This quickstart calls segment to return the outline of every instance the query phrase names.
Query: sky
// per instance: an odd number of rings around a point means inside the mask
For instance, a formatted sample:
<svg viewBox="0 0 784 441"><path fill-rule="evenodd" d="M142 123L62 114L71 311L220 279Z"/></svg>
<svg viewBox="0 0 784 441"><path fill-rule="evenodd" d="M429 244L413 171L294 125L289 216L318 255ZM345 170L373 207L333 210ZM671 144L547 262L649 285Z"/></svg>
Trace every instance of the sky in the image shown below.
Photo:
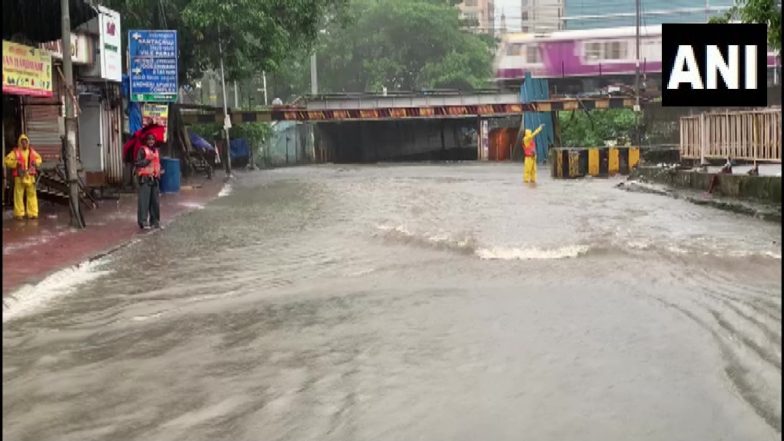
<svg viewBox="0 0 784 441"><path fill-rule="evenodd" d="M496 26L500 25L500 18L502 11L504 12L507 17L520 17L520 12L521 0L495 0L494 4L495 8L496 22ZM519 20L511 19L507 18L507 27L511 30L519 30L520 26Z"/></svg>

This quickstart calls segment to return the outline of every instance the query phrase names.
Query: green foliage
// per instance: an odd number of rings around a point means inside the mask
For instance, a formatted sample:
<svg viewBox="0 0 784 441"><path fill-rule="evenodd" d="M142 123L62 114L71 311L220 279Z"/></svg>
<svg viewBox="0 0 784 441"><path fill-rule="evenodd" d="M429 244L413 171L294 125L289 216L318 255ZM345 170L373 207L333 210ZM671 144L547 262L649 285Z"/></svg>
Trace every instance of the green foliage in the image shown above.
<svg viewBox="0 0 784 441"><path fill-rule="evenodd" d="M319 92L325 93L381 91L384 86L390 91L441 88L473 89L485 86L492 75L492 61L495 43L493 39L474 34L462 27L454 0L351 0L343 21L327 27L326 33L320 36L317 54ZM310 86L310 54L301 52L292 57L274 75L274 96L287 96L309 92Z"/></svg>
<svg viewBox="0 0 784 441"><path fill-rule="evenodd" d="M636 122L636 117L633 111L629 109L609 109L588 112L580 111L569 112L565 111L558 113L563 146L576 146L580 147L597 146L602 146L606 140L616 140L622 143L632 138Z"/></svg>
<svg viewBox="0 0 784 441"><path fill-rule="evenodd" d="M781 7L779 1L775 0L737 0L731 9L722 15L711 18L710 23L726 23L732 20L739 20L744 23L755 23L766 24L768 27L768 45L772 48L780 52L782 39L781 28Z"/></svg>
<svg viewBox="0 0 784 441"><path fill-rule="evenodd" d="M189 85L193 80L200 78L205 69L218 68L220 59L218 42L222 42L227 80L239 80L247 78L261 70L274 70L291 51L304 49L311 46L316 37L323 17L340 14L349 0L100 0L103 4L121 13L124 29L173 29L178 31L180 56L180 81Z"/></svg>
<svg viewBox="0 0 784 441"><path fill-rule="evenodd" d="M251 146L256 147L265 143L271 135L272 131L271 126L267 123L244 123L233 126L230 130L229 133L231 139L238 139L243 138L247 139ZM187 128L197 134L212 144L217 139L223 139L224 135L221 123L212 123L208 124L195 124Z"/></svg>

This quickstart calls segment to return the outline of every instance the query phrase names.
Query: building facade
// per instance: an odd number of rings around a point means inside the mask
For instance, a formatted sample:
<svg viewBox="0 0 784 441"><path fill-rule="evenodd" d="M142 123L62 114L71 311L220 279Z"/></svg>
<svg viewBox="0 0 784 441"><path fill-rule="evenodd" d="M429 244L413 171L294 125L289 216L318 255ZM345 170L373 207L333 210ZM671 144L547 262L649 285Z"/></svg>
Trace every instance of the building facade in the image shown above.
<svg viewBox="0 0 784 441"><path fill-rule="evenodd" d="M463 0L458 6L461 13L461 18L469 22L471 29L481 32L491 34L495 34L495 12L493 0Z"/></svg>
<svg viewBox="0 0 784 441"><path fill-rule="evenodd" d="M521 31L525 33L547 33L557 31L563 29L564 0L521 0Z"/></svg>
<svg viewBox="0 0 784 441"><path fill-rule="evenodd" d="M620 2L608 0L564 0L564 6L563 29L572 30L619 27L636 25L636 10L635 1L629 0ZM641 0L641 25L657 25L667 23L706 23L710 17L719 15L725 11L733 4L733 0L680 0L676 3L669 0Z"/></svg>

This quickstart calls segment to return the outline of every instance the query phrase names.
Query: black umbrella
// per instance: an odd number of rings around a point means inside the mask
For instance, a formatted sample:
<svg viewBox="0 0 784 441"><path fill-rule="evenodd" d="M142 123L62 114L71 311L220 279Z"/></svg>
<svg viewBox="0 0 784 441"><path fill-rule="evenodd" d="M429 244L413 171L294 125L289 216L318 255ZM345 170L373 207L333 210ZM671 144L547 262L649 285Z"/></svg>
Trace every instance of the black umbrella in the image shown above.
<svg viewBox="0 0 784 441"><path fill-rule="evenodd" d="M62 38L61 13L60 0L3 0L3 40L36 43L40 43L58 40ZM70 18L72 30L97 16L97 10L86 0L69 0L70 8Z"/></svg>

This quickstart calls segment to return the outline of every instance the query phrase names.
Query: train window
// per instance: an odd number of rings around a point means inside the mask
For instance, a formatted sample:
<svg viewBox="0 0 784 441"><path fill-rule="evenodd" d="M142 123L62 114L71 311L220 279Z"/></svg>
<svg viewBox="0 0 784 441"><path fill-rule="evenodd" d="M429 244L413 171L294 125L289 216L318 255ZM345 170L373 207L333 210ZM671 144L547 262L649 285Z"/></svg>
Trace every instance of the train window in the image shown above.
<svg viewBox="0 0 784 441"><path fill-rule="evenodd" d="M619 60L627 58L626 53L627 46L626 42L615 41L611 42L605 43L605 49L604 58L608 60Z"/></svg>
<svg viewBox="0 0 784 441"><path fill-rule="evenodd" d="M532 64L538 63L540 62L539 58L539 54L538 47L536 46L528 46L526 49L526 62Z"/></svg>
<svg viewBox="0 0 784 441"><path fill-rule="evenodd" d="M586 60L591 61L596 61L600 59L602 55L601 52L601 44L597 42L590 42L585 44L585 56Z"/></svg>
<svg viewBox="0 0 784 441"><path fill-rule="evenodd" d="M507 49L506 54L509 56L517 56L521 55L521 45L512 43L507 46Z"/></svg>

